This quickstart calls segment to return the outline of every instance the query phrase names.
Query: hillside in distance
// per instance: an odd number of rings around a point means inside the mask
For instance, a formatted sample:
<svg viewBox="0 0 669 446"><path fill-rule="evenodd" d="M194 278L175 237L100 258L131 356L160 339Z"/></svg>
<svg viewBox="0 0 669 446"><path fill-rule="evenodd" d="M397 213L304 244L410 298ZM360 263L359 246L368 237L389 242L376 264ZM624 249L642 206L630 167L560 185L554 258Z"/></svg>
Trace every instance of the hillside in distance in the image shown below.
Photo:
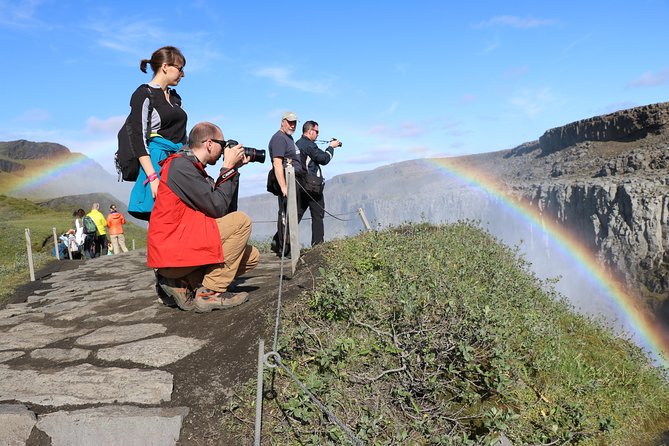
<svg viewBox="0 0 669 446"><path fill-rule="evenodd" d="M34 142L23 140L0 142L0 194L21 198L44 200L65 196L95 193L109 193L119 202L126 203L133 183L118 182L116 176L112 175L96 162L82 154L72 152L63 145L47 142Z"/></svg>

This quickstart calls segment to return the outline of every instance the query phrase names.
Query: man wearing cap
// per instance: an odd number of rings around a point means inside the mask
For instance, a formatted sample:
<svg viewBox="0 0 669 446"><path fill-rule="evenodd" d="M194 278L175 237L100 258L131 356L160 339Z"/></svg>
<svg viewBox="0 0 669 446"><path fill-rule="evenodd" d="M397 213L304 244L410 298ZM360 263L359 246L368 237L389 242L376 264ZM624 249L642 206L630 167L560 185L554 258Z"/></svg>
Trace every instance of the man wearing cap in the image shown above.
<svg viewBox="0 0 669 446"><path fill-rule="evenodd" d="M305 175L305 171L301 161L300 150L296 145L292 136L296 129L297 121L297 117L295 113L291 112L285 112L282 116L280 129L272 136L268 146L274 171L281 193L278 197L278 206L277 231L272 240L271 248L276 254L282 254L284 227L283 215L286 211L287 197L287 187L284 169L286 165L291 164L294 168L296 177L301 177ZM288 243L283 250L284 253L290 252ZM298 207L299 207L301 193L297 193Z"/></svg>

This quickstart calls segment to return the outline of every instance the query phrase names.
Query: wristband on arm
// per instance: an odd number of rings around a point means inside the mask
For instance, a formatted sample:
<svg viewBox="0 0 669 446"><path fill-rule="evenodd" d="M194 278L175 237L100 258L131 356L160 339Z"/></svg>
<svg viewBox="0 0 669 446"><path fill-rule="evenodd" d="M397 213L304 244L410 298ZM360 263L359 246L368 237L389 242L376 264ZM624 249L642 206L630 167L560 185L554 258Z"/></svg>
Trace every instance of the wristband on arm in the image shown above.
<svg viewBox="0 0 669 446"><path fill-rule="evenodd" d="M154 173L150 174L144 182L144 185L149 184L147 183L152 182L157 179L158 179L158 176L156 172L152 172Z"/></svg>

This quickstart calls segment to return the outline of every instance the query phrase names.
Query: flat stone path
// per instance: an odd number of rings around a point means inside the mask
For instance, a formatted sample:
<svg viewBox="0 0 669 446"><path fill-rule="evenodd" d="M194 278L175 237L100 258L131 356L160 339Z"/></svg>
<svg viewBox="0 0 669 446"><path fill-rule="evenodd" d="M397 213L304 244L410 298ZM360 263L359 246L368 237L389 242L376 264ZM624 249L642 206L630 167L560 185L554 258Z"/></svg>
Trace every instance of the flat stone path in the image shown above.
<svg viewBox="0 0 669 446"><path fill-rule="evenodd" d="M199 411L208 406L203 403L192 407L175 405L171 402L176 381L187 394L189 377L200 380L194 391L208 388L200 379L207 354L203 349L216 347L215 354L222 357L222 364L234 364L236 338L244 339L243 353L254 357L253 344L265 325L246 321L238 330L231 321L251 312L266 320L265 310L272 308L272 295L278 283L280 263L275 257L263 256L260 264L238 288L251 290L249 303L236 308L199 315L163 305L156 295L154 272L145 266L145 251L139 250L115 256L108 256L84 262L76 269L57 273L43 281L51 286L34 292L24 303L10 304L0 311L0 444L23 445L175 445L179 440L184 420L190 414L194 426L198 426ZM247 371L231 373L237 379L257 373L245 361L241 361ZM273 288L259 293L265 285Z"/></svg>

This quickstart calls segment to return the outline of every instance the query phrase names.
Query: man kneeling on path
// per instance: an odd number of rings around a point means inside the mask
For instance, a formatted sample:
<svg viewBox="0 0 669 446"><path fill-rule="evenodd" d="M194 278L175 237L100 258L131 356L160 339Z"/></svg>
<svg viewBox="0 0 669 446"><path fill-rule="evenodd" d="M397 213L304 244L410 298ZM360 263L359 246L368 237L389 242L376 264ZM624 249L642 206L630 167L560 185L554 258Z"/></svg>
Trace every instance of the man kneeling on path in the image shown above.
<svg viewBox="0 0 669 446"><path fill-rule="evenodd" d="M238 305L248 300L248 292L233 293L227 289L234 278L254 268L259 262L259 250L247 244L252 228L251 220L246 214L237 211L239 176L238 169L250 161L240 144L227 149L220 128L210 122L197 123L189 134L189 145L163 161L157 195L149 224L147 250L147 265L156 269L158 285L182 310L204 312ZM205 165L214 165L220 158L223 153L223 164L217 182L208 176L205 170Z"/></svg>

